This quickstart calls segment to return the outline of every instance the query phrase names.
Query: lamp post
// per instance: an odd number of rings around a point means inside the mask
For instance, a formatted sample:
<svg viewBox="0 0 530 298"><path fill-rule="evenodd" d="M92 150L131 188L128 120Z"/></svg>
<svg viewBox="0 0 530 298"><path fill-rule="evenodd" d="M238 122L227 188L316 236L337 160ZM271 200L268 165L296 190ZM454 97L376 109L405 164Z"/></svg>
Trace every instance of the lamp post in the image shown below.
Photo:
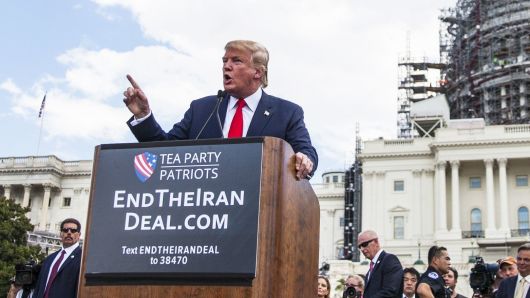
<svg viewBox="0 0 530 298"><path fill-rule="evenodd" d="M421 243L419 239L417 243L418 245L418 258L414 263L414 265L424 265L424 263L421 259Z"/></svg>

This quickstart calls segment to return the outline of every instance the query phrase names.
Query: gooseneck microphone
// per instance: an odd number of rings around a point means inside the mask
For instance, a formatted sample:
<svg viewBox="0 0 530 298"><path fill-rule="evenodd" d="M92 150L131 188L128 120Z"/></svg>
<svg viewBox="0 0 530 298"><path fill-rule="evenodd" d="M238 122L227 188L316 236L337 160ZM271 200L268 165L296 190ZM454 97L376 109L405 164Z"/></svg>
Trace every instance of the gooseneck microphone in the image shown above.
<svg viewBox="0 0 530 298"><path fill-rule="evenodd" d="M217 100L216 104L214 108L211 112L209 116L202 127L201 128L195 140L199 139L203 131L208 123L212 117L215 112L217 116L217 121L222 134L222 127L219 114L219 107L221 103L225 96L226 96L227 92L222 90L218 90L217 96Z"/></svg>

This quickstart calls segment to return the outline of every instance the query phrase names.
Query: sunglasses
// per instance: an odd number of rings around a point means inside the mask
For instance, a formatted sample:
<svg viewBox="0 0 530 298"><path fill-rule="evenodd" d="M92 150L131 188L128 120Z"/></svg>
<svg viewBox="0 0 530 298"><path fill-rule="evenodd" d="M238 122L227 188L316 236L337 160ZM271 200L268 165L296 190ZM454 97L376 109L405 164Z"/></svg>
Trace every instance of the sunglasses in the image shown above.
<svg viewBox="0 0 530 298"><path fill-rule="evenodd" d="M64 233L69 233L67 232L73 233L77 233L78 231L78 229L76 228L63 228L60 230Z"/></svg>
<svg viewBox="0 0 530 298"><path fill-rule="evenodd" d="M374 240L376 239L372 239L367 241L366 241L358 245L358 247L359 249L364 248L365 248Z"/></svg>

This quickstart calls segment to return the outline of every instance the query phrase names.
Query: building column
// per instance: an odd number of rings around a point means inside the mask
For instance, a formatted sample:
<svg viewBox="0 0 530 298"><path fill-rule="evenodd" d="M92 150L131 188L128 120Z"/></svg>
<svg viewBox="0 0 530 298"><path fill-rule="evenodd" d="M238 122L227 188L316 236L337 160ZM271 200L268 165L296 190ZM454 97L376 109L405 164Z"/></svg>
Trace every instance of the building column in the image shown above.
<svg viewBox="0 0 530 298"><path fill-rule="evenodd" d="M3 185L2 185L4 189L4 196L8 201L10 198L11 185L7 184Z"/></svg>
<svg viewBox="0 0 530 298"><path fill-rule="evenodd" d="M22 207L28 207L29 203L30 196L31 186L30 184L24 184L24 193L23 198Z"/></svg>
<svg viewBox="0 0 530 298"><path fill-rule="evenodd" d="M435 192L436 178L436 171L432 169L424 169L422 172L421 183L422 187L421 198L420 203L416 206L418 207L417 212L421 213L425 213L424 209L425 210L430 210L430 213L426 214L429 216L421 216L420 227L419 227L421 239L434 237L435 227L436 223L435 222L434 209L435 201L437 197Z"/></svg>
<svg viewBox="0 0 530 298"><path fill-rule="evenodd" d="M368 220L372 220L371 215L371 203L375 197L375 172L371 171L367 171L362 174L363 179L362 184L363 184L362 199L362 213L363 215L361 219L361 225L363 228L371 226L371 222Z"/></svg>
<svg viewBox="0 0 530 298"><path fill-rule="evenodd" d="M47 221L48 207L50 199L51 191L51 185L45 184L44 187L44 194L42 204L41 214L40 218L39 227L40 230L45 231L46 229Z"/></svg>
<svg viewBox="0 0 530 298"><path fill-rule="evenodd" d="M387 235L385 228L385 220L388 213L386 208L372 208L372 221L374 224L374 230L380 234ZM376 171L376 202L375 206L385 206L385 191L389 191L385 187L385 178L386 172L382 171Z"/></svg>
<svg viewBox="0 0 530 298"><path fill-rule="evenodd" d="M451 163L451 179L452 179L451 183L452 193L451 192L452 198L452 225L451 231L459 240L461 237L461 232L460 213L459 180L459 168L460 162L457 160L452 160Z"/></svg>
<svg viewBox="0 0 530 298"><path fill-rule="evenodd" d="M438 196L437 201L435 205L435 216L437 216L437 232L447 233L447 221L446 186L446 174L445 176L446 162L441 160L437 165L437 172Z"/></svg>
<svg viewBox="0 0 530 298"><path fill-rule="evenodd" d="M485 234L486 239L487 238L496 236L495 219L495 210L494 189L493 166L493 159L485 159L484 161L486 169L486 197L487 219Z"/></svg>
<svg viewBox="0 0 530 298"><path fill-rule="evenodd" d="M507 182L507 175L506 171L507 159L505 158L501 158L497 160L499 168L499 184L500 206L500 231L507 237L511 237L510 229L508 219L509 216L508 211L508 205Z"/></svg>
<svg viewBox="0 0 530 298"><path fill-rule="evenodd" d="M421 221L422 215L422 210L421 206L422 198L422 176L423 170L412 170L413 178L413 182L412 197L413 199L412 204L409 208L411 211L410 217L411 219L408 225L405 225L405 228L411 227L408 229L412 232L408 235L413 237L417 235L417 238L421 238L422 233L421 228L422 230L422 225Z"/></svg>

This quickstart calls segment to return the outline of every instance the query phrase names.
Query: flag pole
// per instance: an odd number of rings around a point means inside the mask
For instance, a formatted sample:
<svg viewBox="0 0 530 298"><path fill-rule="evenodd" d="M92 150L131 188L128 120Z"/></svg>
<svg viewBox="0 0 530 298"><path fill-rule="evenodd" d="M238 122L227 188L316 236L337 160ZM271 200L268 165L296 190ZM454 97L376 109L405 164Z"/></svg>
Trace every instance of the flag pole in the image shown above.
<svg viewBox="0 0 530 298"><path fill-rule="evenodd" d="M41 120L39 133L38 140L37 151L35 156L38 156L39 154L41 140L43 124L44 116L44 110L47 92L48 91L46 91L42 101L38 116Z"/></svg>

